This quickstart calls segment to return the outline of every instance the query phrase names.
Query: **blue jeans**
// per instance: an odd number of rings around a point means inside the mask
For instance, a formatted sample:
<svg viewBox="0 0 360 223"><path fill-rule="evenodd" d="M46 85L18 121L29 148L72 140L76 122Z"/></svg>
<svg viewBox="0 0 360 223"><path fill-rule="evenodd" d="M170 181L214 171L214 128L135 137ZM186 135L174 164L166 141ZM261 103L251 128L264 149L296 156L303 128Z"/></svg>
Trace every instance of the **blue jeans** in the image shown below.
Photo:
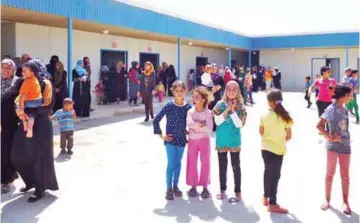
<svg viewBox="0 0 360 223"><path fill-rule="evenodd" d="M249 91L245 86L244 91L245 91L244 96L245 94L244 99L244 103L247 103L247 97L249 97L250 103L253 104L252 89L252 87L249 88Z"/></svg>
<svg viewBox="0 0 360 223"><path fill-rule="evenodd" d="M166 177L167 189L172 189L173 187L178 185L179 178L181 169L181 162L184 152L184 147L178 146L172 144L166 143L165 145L167 154L168 166L167 164Z"/></svg>

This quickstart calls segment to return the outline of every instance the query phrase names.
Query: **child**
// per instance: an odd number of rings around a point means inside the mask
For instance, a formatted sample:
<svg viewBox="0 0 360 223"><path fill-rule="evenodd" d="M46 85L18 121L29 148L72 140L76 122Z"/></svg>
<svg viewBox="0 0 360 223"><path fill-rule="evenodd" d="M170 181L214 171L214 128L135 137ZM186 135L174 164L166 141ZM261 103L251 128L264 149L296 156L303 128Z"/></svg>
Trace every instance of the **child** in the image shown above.
<svg viewBox="0 0 360 223"><path fill-rule="evenodd" d="M197 195L196 186L203 186L203 190L200 196L205 199L211 196L207 188L207 187L210 182L210 135L213 129L213 119L211 111L207 108L209 101L213 100L212 96L205 87L201 86L196 88L193 93L193 102L194 108L190 109L187 114L187 126L189 130L188 155L187 156L187 167L186 180L188 185L192 187L189 192L189 197L194 197ZM199 180L198 173L198 154L200 153L201 167L200 178Z"/></svg>
<svg viewBox="0 0 360 223"><path fill-rule="evenodd" d="M307 108L310 108L312 104L311 99L311 94L308 89L310 88L312 84L311 81L311 77L309 76L308 75L305 79L305 98L304 96L305 100L309 103L308 104Z"/></svg>
<svg viewBox="0 0 360 223"><path fill-rule="evenodd" d="M282 104L283 99L281 91L276 89L271 91L267 94L267 98L270 109L265 115L261 117L259 133L262 137L262 155L265 167L264 174L264 193L263 204L268 207L268 211L271 212L285 214L289 212L285 209L279 206L276 199L278 183L279 182L283 158L286 152L286 142L291 139L291 126L293 121L289 114L285 109Z"/></svg>
<svg viewBox="0 0 360 223"><path fill-rule="evenodd" d="M253 105L254 103L252 95L253 80L252 82L253 77L251 73L251 71L248 67L248 69L246 69L246 73L247 73L245 77L245 92L246 98L243 100L249 100L250 104Z"/></svg>
<svg viewBox="0 0 360 223"><path fill-rule="evenodd" d="M201 76L201 84L209 88L212 88L213 86L213 82L211 76L211 72L212 68L209 64L205 66L205 71Z"/></svg>
<svg viewBox="0 0 360 223"><path fill-rule="evenodd" d="M348 104L347 103L347 107L350 112L354 109L355 111L354 116L355 114L356 120L356 124L359 124L359 114L357 100L357 93L359 89L358 71L356 70L352 70L352 72L351 76L348 81L349 83L349 87L351 87L353 91L352 92L352 96Z"/></svg>
<svg viewBox="0 0 360 223"><path fill-rule="evenodd" d="M75 111L74 113L73 107L74 101L70 98L65 98L63 102L63 109L58 109L52 117L53 120L57 120L59 124L60 128L60 145L61 151L60 153L61 155L66 153L65 148L66 147L68 151L67 150L68 155L72 155L73 153L72 149L73 147L74 124L74 120L76 119Z"/></svg>
<svg viewBox="0 0 360 223"><path fill-rule="evenodd" d="M221 191L217 199L222 199L226 196L225 192L227 188L226 184L227 168L228 159L227 156L227 152L230 152L232 169L234 174L235 188L235 198L230 198L228 202L235 203L241 201L241 176L240 161L241 137L241 133L240 129L245 123L247 114L245 109L243 100L239 86L236 81L229 81L226 86L224 95L222 100L218 101L213 110L214 119L217 126L216 131L216 150L218 151L220 186Z"/></svg>
<svg viewBox="0 0 360 223"><path fill-rule="evenodd" d="M26 136L28 138L33 138L33 128L36 115L38 108L40 108L42 104L42 96L40 84L38 78L39 70L35 63L30 62L26 62L22 68L24 80L20 89L19 102L19 106L24 109L25 114L29 117L27 121L25 117L19 117L22 119L24 127L24 131L27 131Z"/></svg>
<svg viewBox="0 0 360 223"><path fill-rule="evenodd" d="M94 93L96 93L98 105L100 105L104 103L104 88L103 79L100 79L98 83L99 84L96 84Z"/></svg>
<svg viewBox="0 0 360 223"><path fill-rule="evenodd" d="M158 85L156 89L157 89L157 93L159 102L161 103L163 101L165 90L165 88L162 82L162 80L160 80Z"/></svg>
<svg viewBox="0 0 360 223"><path fill-rule="evenodd" d="M188 90L191 91L192 91L194 83L195 70L193 69L191 69L188 75Z"/></svg>
<svg viewBox="0 0 360 223"><path fill-rule="evenodd" d="M321 74L317 74L315 77L315 81L320 81L322 77L322 75ZM318 100L319 90L319 88L316 88L315 90L315 94L316 100Z"/></svg>
<svg viewBox="0 0 360 223"><path fill-rule="evenodd" d="M178 80L173 83L172 90L175 100L167 103L156 116L153 122L154 134L158 134L164 141L165 146L167 154L168 166L167 164L166 176L167 190L165 199L170 200L174 200L174 195L181 198L182 193L178 187L178 183L180 174L181 166L181 162L184 151L185 146L187 142L186 135L186 121L188 110L192 107L184 100L186 91L186 87L184 83ZM163 133L160 127L160 122L165 115L167 121L166 126L166 134Z"/></svg>
<svg viewBox="0 0 360 223"><path fill-rule="evenodd" d="M318 130L320 131L326 140L327 156L327 170L325 184L325 201L321 208L326 211L330 206L331 192L332 183L336 168L337 162L339 160L342 185L343 201L343 212L348 215L352 213L348 202L349 190L349 172L351 148L350 143L349 121L348 112L344 106L349 100L352 89L346 86L338 85L335 88L333 98L336 101L330 105L321 116L320 120L317 125ZM326 122L329 126L328 130L324 129L325 124Z"/></svg>

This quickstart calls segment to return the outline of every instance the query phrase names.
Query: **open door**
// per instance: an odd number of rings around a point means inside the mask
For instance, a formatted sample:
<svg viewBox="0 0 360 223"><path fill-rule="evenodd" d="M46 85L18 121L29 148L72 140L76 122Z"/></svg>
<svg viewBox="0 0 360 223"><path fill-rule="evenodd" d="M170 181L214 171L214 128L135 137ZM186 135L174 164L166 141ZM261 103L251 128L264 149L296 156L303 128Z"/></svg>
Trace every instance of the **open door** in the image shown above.
<svg viewBox="0 0 360 223"><path fill-rule="evenodd" d="M311 76L313 81L314 80L316 75L319 74L320 74L321 68L321 67L326 66L326 59L320 58L313 58L312 61L312 71Z"/></svg>
<svg viewBox="0 0 360 223"><path fill-rule="evenodd" d="M127 70L127 52L125 51L106 50L101 50L101 65L107 65L112 71L112 69L116 69L116 64L120 61L122 61L125 65Z"/></svg>
<svg viewBox="0 0 360 223"><path fill-rule="evenodd" d="M340 59L338 58L329 58L331 59L326 59L326 67L327 65L330 69L331 67L332 74L331 76L338 82L342 81L341 80L340 73Z"/></svg>
<svg viewBox="0 0 360 223"><path fill-rule="evenodd" d="M201 66L206 66L204 65L208 64L208 57L196 57L196 66L197 68Z"/></svg>
<svg viewBox="0 0 360 223"><path fill-rule="evenodd" d="M145 62L150 61L153 65L156 72L157 70L158 65L159 67L159 54L153 53L140 53L139 57L140 67L143 71Z"/></svg>

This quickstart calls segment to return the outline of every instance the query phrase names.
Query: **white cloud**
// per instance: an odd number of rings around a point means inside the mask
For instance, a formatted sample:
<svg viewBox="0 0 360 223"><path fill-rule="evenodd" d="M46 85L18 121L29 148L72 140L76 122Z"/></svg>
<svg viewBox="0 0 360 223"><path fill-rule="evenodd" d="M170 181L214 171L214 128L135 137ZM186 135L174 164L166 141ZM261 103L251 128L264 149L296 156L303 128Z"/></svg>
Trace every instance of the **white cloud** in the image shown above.
<svg viewBox="0 0 360 223"><path fill-rule="evenodd" d="M189 19L241 33L249 35L266 35L317 32L324 32L354 30L359 30L360 26L360 15L359 11L360 5L360 1L356 0L252 0L116 0L143 7L149 7L160 11L164 11L170 14L175 14Z"/></svg>

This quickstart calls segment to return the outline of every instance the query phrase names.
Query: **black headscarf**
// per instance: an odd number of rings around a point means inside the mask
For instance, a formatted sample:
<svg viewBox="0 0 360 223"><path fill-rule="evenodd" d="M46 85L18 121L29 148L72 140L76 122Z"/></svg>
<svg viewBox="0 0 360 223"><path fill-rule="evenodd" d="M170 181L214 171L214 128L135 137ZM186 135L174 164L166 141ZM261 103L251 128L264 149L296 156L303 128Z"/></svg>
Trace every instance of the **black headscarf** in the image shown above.
<svg viewBox="0 0 360 223"><path fill-rule="evenodd" d="M52 55L48 65L46 65L47 71L48 72L52 75L50 76L54 76L56 72L56 64L59 60L59 57L57 55L53 55L53 57Z"/></svg>

